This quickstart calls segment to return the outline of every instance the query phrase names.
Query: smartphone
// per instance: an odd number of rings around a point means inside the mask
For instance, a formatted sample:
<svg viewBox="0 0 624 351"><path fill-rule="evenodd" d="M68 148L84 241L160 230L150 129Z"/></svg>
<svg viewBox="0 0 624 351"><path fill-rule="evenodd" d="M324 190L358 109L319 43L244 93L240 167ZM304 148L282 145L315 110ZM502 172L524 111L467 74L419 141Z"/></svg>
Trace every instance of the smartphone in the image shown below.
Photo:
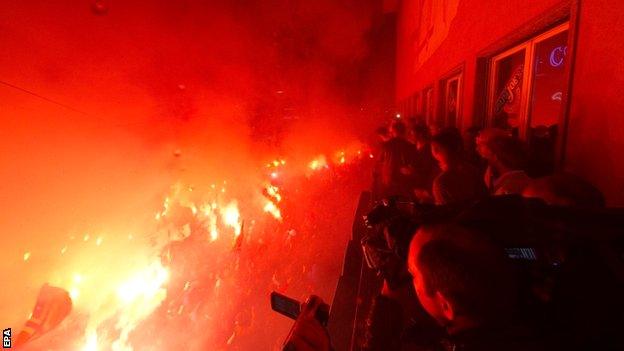
<svg viewBox="0 0 624 351"><path fill-rule="evenodd" d="M301 303L296 300L274 291L271 294L271 306L273 310L285 316L295 320L299 315L301 311Z"/></svg>
<svg viewBox="0 0 624 351"><path fill-rule="evenodd" d="M533 261L537 261L537 253L535 249L531 247L514 247L510 248L505 248L508 257L512 259L519 260Z"/></svg>
<svg viewBox="0 0 624 351"><path fill-rule="evenodd" d="M292 319L296 320L301 312L301 302L274 291L271 294L271 306L273 310ZM324 303L319 305L315 313L315 317L323 326L327 326L329 316L330 306Z"/></svg>

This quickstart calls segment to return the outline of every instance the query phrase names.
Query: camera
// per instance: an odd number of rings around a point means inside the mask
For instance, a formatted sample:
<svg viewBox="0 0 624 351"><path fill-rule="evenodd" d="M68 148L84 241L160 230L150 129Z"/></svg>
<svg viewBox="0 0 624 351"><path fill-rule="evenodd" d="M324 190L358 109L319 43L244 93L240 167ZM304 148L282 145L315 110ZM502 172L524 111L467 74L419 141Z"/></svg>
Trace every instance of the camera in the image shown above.
<svg viewBox="0 0 624 351"><path fill-rule="evenodd" d="M364 216L364 221L369 231L361 240L361 244L364 258L368 267L376 271L378 276L385 280L391 288L397 287L411 280L406 264L410 241L420 224L424 222L429 213L436 208L432 206L422 205L412 202L400 201L395 198L381 200L375 207Z"/></svg>

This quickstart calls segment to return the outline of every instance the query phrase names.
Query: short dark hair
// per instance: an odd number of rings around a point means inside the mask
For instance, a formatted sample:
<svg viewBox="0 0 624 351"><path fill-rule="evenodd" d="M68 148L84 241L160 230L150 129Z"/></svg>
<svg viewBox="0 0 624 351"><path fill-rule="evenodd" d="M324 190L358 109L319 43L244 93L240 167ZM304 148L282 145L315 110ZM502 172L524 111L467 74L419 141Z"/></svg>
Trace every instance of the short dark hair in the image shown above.
<svg viewBox="0 0 624 351"><path fill-rule="evenodd" d="M382 136L387 136L389 132L387 127L385 126L381 126L376 129L376 134Z"/></svg>
<svg viewBox="0 0 624 351"><path fill-rule="evenodd" d="M478 126L474 125L466 129L466 133L472 135L477 135L481 132L482 128Z"/></svg>
<svg viewBox="0 0 624 351"><path fill-rule="evenodd" d="M528 162L527 146L520 140L514 137L500 136L499 137L495 137L488 141L488 146L492 152L503 166L513 170L526 170Z"/></svg>
<svg viewBox="0 0 624 351"><path fill-rule="evenodd" d="M516 290L513 271L503 249L493 244L485 234L469 230L457 225L436 225L425 229L434 233L430 241L426 242L421 248L417 258L418 268L423 278L425 292L431 296L437 292L441 293L454 304L457 314L466 315L482 321L501 320L501 313L511 314L516 302Z"/></svg>
<svg viewBox="0 0 624 351"><path fill-rule="evenodd" d="M459 131L455 128L443 128L440 132L433 136L431 143L436 144L440 147L452 158L459 159L463 152L463 140Z"/></svg>
<svg viewBox="0 0 624 351"><path fill-rule="evenodd" d="M416 124L413 128L413 132L414 136L417 140L428 141L430 141L431 137L431 134L429 128L424 124Z"/></svg>
<svg viewBox="0 0 624 351"><path fill-rule="evenodd" d="M391 123L390 128L390 129L396 132L397 134L401 135L405 135L406 131L406 124L399 120L395 120Z"/></svg>

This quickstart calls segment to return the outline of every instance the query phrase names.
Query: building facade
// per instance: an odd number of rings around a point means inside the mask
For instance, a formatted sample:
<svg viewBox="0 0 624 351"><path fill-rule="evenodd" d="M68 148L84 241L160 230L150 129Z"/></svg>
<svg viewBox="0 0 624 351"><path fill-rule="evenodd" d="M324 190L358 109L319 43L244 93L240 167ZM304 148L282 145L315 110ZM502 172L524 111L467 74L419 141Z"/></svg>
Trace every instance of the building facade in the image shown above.
<svg viewBox="0 0 624 351"><path fill-rule="evenodd" d="M624 17L624 2L599 0L544 0L540 1L466 0L403 0L397 6L397 34L396 101L398 110L405 115L415 116L433 127L456 126L462 130L492 126L506 128L526 141L546 168L569 171L582 176L596 185L605 195L609 206L624 205L624 86L624 28L621 22Z"/></svg>

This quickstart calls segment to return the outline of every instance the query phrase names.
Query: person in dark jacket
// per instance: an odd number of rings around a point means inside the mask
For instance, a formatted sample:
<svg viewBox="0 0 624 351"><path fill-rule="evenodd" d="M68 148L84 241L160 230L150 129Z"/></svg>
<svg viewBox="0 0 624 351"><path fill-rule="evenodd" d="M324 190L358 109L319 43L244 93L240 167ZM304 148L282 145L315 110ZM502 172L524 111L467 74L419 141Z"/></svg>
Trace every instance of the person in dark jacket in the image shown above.
<svg viewBox="0 0 624 351"><path fill-rule="evenodd" d="M487 191L483 183L478 169L465 161L463 158L463 142L461 136L457 131L450 129L445 129L432 138L431 147L433 156L438 162L441 172L435 179L433 183L432 194L436 205L446 205L450 204L457 205L469 204L479 199L485 195Z"/></svg>
<svg viewBox="0 0 624 351"><path fill-rule="evenodd" d="M431 152L431 137L429 129L425 124L416 124L411 131L411 140L414 144L417 150L414 168L414 186L416 190L421 192L424 191L431 193L432 185L435 178L438 175L439 171L438 165Z"/></svg>
<svg viewBox="0 0 624 351"><path fill-rule="evenodd" d="M523 190L531 180L526 172L528 161L528 157L525 144L519 139L512 137L495 137L488 141L488 147L492 153L488 162L489 168L493 170L498 176L492 184L491 194L498 195L521 194Z"/></svg>
<svg viewBox="0 0 624 351"><path fill-rule="evenodd" d="M394 120L390 127L390 130L392 138L382 145L381 153L378 166L379 166L380 186L381 197L399 196L402 197L411 197L413 186L413 181L414 167L416 156L416 146L405 139L407 133L405 124L399 120Z"/></svg>
<svg viewBox="0 0 624 351"><path fill-rule="evenodd" d="M470 351L519 350L527 351L546 350L545 345L534 333L516 320L516 312L518 305L517 288L513 269L500 248L489 241L488 236L456 225L446 224L421 227L410 244L408 266L413 278L413 286L408 284L392 291L386 290L374 301L378 306L374 316L381 325L374 340L367 343L363 348L368 351L383 350L388 351L411 350L416 351ZM314 312L309 310L309 306L305 306L304 311L297 321L288 340L293 350L327 351L331 349L330 338L324 328L314 318ZM410 308L417 301L421 309L441 327L433 328L423 321L414 328L405 327L414 315Z"/></svg>

